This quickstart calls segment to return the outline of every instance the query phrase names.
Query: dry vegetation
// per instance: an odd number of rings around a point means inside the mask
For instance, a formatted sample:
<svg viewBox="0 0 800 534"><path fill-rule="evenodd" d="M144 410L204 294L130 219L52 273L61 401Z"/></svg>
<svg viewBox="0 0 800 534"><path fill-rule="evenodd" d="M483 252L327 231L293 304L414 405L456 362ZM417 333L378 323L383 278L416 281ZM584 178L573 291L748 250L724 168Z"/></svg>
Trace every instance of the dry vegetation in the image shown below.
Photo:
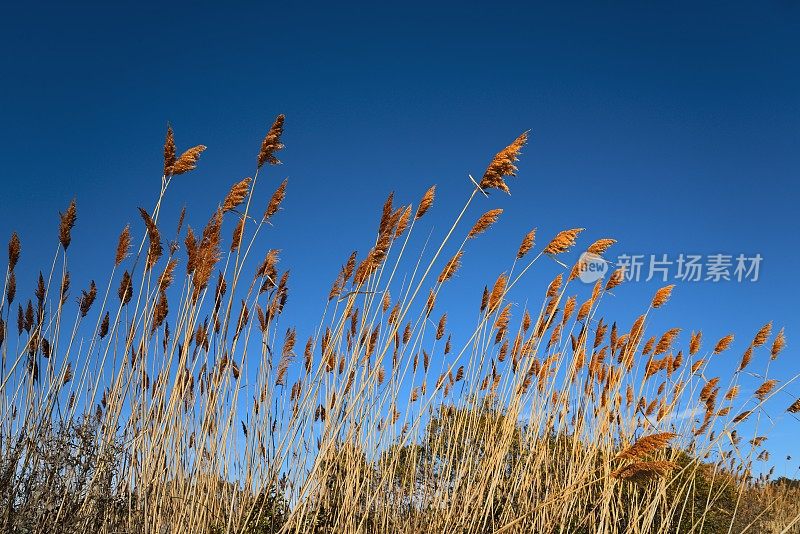
<svg viewBox="0 0 800 534"><path fill-rule="evenodd" d="M526 310L509 300L513 288L540 261L569 262L582 229L562 230L537 251L535 230L523 236L519 249L508 251L509 266L475 294L476 325L458 327L455 337L437 300L466 260L472 239L483 239L503 210L490 209L465 228L477 202L490 204L492 191L508 192L527 133L495 155L452 224L432 249L410 260L403 252L426 224L436 200L434 186L424 193L418 205L395 205L391 194L382 208L375 240L366 254L347 257L331 287L318 328L305 335L279 323L289 295L289 274L281 266L277 249L263 250L256 240L278 217L288 184L266 179L275 194L262 200L254 194L282 148L283 116L278 116L262 143L253 177L236 183L202 230L159 217L171 181L194 169L205 146L195 146L178 155L172 131L168 131L161 191L152 211L140 209L141 222L122 231L117 249L108 253L109 280L73 288L67 262L77 210L73 201L62 215L53 265L38 275L17 270L21 247L17 233L11 236L0 320L1 377L0 524L8 532L178 533L367 532L781 532L797 530L800 492L795 481L762 476L766 437L756 434L768 416L767 406L797 412L784 390L791 380L771 380L768 369L785 345L784 334L768 324L759 330L740 358L733 354L733 336L708 343L699 332L646 332L653 315L667 309L673 286L660 289L632 325L601 317L601 303L609 293L623 294L624 278L619 270L596 284L585 302L572 295L579 266L568 267L547 286L538 306ZM31 300L16 294L17 277L37 282ZM728 376L711 376L708 363L724 358ZM602 255L615 241L604 238L583 249Z"/></svg>

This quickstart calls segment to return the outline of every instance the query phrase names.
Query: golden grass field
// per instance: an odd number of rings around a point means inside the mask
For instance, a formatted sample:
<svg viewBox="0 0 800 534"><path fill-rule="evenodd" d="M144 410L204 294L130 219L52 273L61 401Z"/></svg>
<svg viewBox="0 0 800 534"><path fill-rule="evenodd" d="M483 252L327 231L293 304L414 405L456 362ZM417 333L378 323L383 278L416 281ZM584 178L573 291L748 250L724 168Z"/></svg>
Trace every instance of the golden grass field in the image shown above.
<svg viewBox="0 0 800 534"><path fill-rule="evenodd" d="M256 238L278 224L288 182L278 183L271 171L278 161L285 118L279 115L261 143L252 177L234 184L202 230L160 217L170 185L198 166L203 145L178 152L171 128L165 141L162 183L153 207L123 231L98 280L78 289L70 284L70 247L79 209L73 201L62 214L52 263L34 271L17 269L27 236L22 229L11 236L0 309L1 376L0 523L5 532L180 533L513 533L800 532L800 482L762 474L768 436L757 433L764 410L800 412L800 400L788 406L778 394L793 380L775 381L768 371L787 343L783 331L771 323L719 339L704 339L702 332L650 331L656 313L668 317L672 285L658 290L649 302L629 302L641 315L629 325L603 315L603 301L611 293L625 300L624 274L617 270L595 284L588 300L578 300L572 293L579 268L572 253L586 251L601 255L616 243L612 238L581 244L581 228L567 229L554 236L521 235L519 249L509 251L506 272L486 273L487 287L474 289L475 324L458 326L454 337L440 290L456 277L462 262L481 262L468 254L472 240L489 238L502 209L491 209L492 194L508 191L528 135L524 133L490 159L482 176L465 185L463 210L450 214L436 211L436 187L420 192L419 203L397 205L391 194L381 208L374 241L324 272L337 272L315 330L303 333L280 321L293 282L279 258L280 242L265 250ZM524 295L527 309L511 296L522 277L552 258L565 268L539 295ZM427 237L432 216L443 222L420 257L407 255L407 244ZM38 281L31 297L16 294L17 279ZM711 375L708 364L725 357L728 374Z"/></svg>

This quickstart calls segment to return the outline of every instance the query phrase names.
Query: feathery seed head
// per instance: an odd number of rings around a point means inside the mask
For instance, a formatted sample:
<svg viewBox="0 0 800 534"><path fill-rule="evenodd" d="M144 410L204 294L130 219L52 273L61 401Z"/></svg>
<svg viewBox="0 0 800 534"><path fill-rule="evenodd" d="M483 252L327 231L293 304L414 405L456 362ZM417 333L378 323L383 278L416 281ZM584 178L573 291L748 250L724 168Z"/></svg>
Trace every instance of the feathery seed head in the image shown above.
<svg viewBox="0 0 800 534"><path fill-rule="evenodd" d="M21 246L19 237L17 233L13 231L8 245L8 249L9 265L8 267L9 271L13 271L18 262L20 255Z"/></svg>
<svg viewBox="0 0 800 534"><path fill-rule="evenodd" d="M233 185L224 199L222 209L223 213L230 211L238 207L242 203L249 193L249 188L251 181L251 177L247 177Z"/></svg>
<svg viewBox="0 0 800 534"><path fill-rule="evenodd" d="M65 251L66 251L71 242L71 232L75 224L77 216L76 211L76 201L73 199L65 212L60 215L59 236L59 240Z"/></svg>
<svg viewBox="0 0 800 534"><path fill-rule="evenodd" d="M163 174L165 177L171 175L173 167L176 161L176 149L172 127L168 125L164 147L164 167Z"/></svg>
<svg viewBox="0 0 800 534"><path fill-rule="evenodd" d="M575 228L573 229L565 230L558 233L548 244L543 251L545 254L556 255L566 252L575 244L577 237L584 229L582 228Z"/></svg>
<svg viewBox="0 0 800 534"><path fill-rule="evenodd" d="M507 176L516 176L517 168L514 163L518 161L521 150L526 143L528 138L528 132L524 132L511 144L496 154L487 168L479 184L482 189L499 189L507 193L511 193L504 179Z"/></svg>
<svg viewBox="0 0 800 534"><path fill-rule="evenodd" d="M655 294L650 305L654 308L658 308L664 305L669 299L671 295L674 285L668 285L659 289Z"/></svg>
<svg viewBox="0 0 800 534"><path fill-rule="evenodd" d="M266 163L276 165L281 163L274 154L285 147L281 142L281 137L283 133L285 116L280 113L276 118L262 142L257 161L258 168L260 168Z"/></svg>
<svg viewBox="0 0 800 534"><path fill-rule="evenodd" d="M494 209L486 212L480 217L467 235L467 239L473 238L484 232L494 224L502 213L503 209Z"/></svg>
<svg viewBox="0 0 800 534"><path fill-rule="evenodd" d="M195 169L200 156L207 147L203 145L198 145L187 150L181 154L172 167L171 175L175 176L189 172Z"/></svg>

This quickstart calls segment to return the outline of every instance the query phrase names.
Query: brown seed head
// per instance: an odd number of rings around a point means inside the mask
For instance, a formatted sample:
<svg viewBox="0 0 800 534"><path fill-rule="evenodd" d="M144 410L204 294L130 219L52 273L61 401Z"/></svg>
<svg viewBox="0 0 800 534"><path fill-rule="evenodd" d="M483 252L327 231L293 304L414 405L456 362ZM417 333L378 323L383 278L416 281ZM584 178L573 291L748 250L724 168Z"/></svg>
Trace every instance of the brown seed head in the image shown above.
<svg viewBox="0 0 800 534"><path fill-rule="evenodd" d="M774 379L769 379L762 383L760 387L754 392L755 397L760 401L763 402L769 394L774 388L778 381Z"/></svg>
<svg viewBox="0 0 800 534"><path fill-rule="evenodd" d="M233 185L224 199L222 209L223 213L230 211L238 207L242 203L249 193L249 188L251 181L251 177L247 177Z"/></svg>
<svg viewBox="0 0 800 534"><path fill-rule="evenodd" d="M735 417L731 420L735 424L743 421L746 419L752 414L753 410L747 410L745 411L740 413Z"/></svg>
<svg viewBox="0 0 800 534"><path fill-rule="evenodd" d="M276 165L282 163L274 155L285 147L281 142L281 137L283 133L285 116L280 113L276 118L262 142L261 148L257 160L258 168L260 168L266 163Z"/></svg>
<svg viewBox="0 0 800 534"><path fill-rule="evenodd" d="M753 356L753 346L749 346L746 350L743 355L739 368L740 371L745 369L751 361Z"/></svg>
<svg viewBox="0 0 800 534"><path fill-rule="evenodd" d="M79 306L81 317L85 317L88 313L92 305L96 298L97 293L97 289L94 281L92 280L88 291L84 290L83 289L82 294L79 300Z"/></svg>
<svg viewBox="0 0 800 534"><path fill-rule="evenodd" d="M606 285L604 290L611 290L620 285L624 281L625 267L620 267L612 272Z"/></svg>
<svg viewBox="0 0 800 534"><path fill-rule="evenodd" d="M665 447L672 439L676 437L676 434L671 432L661 432L642 437L630 446L618 454L614 459L623 459L640 460L653 453Z"/></svg>
<svg viewBox="0 0 800 534"><path fill-rule="evenodd" d="M431 289L428 296L425 307L425 314L427 318L432 311L435 305L436 297L436 293Z"/></svg>
<svg viewBox="0 0 800 534"><path fill-rule="evenodd" d="M149 269L153 267L163 254L163 249L161 242L160 233L154 221L143 208L139 207L139 211L141 216L146 225L148 237L150 244L147 257L146 268Z"/></svg>
<svg viewBox="0 0 800 534"><path fill-rule="evenodd" d="M276 374L276 385L285 385L285 377L290 364L294 357L294 348L296 341L296 330L289 328L286 333L281 358L279 361Z"/></svg>
<svg viewBox="0 0 800 534"><path fill-rule="evenodd" d="M617 241L613 239L604 238L596 241L591 245L589 247L586 251L592 254L602 255L606 251Z"/></svg>
<svg viewBox="0 0 800 534"><path fill-rule="evenodd" d="M504 210L501 209L494 209L488 211L481 216L470 231L467 236L468 239L473 238L484 232L495 223Z"/></svg>
<svg viewBox="0 0 800 534"><path fill-rule="evenodd" d="M171 175L173 167L176 161L176 149L172 127L168 125L164 147L164 169L163 173L165 177Z"/></svg>
<svg viewBox="0 0 800 534"><path fill-rule="evenodd" d="M411 214L411 205L409 205L403 209L398 221L395 232L395 239L401 236L407 228L410 220Z"/></svg>
<svg viewBox="0 0 800 534"><path fill-rule="evenodd" d="M62 278L60 290L60 304L63 305L66 301L71 281L69 271L66 271ZM13 280L13 272L10 280Z"/></svg>
<svg viewBox="0 0 800 534"><path fill-rule="evenodd" d="M773 343L771 350L771 359L775 360L780 352L785 348L786 344L784 329L782 328L778 333Z"/></svg>
<svg viewBox="0 0 800 534"><path fill-rule="evenodd" d="M731 387L725 395L725 399L729 401L733 400L737 397L739 392L740 386L736 385L736 386Z"/></svg>
<svg viewBox="0 0 800 534"><path fill-rule="evenodd" d="M668 285L659 289L655 294L650 305L654 308L658 308L664 305L669 299L671 295L674 285Z"/></svg>
<svg viewBox="0 0 800 534"><path fill-rule="evenodd" d="M395 221L393 216L394 212L393 204L394 192L391 192L388 196L382 208L382 212L378 232L381 235L388 234L391 229L393 234L394 224Z"/></svg>
<svg viewBox="0 0 800 534"><path fill-rule="evenodd" d="M427 190L420 201L415 217L415 221L419 219L429 210L433 203L435 196L436 185L433 185Z"/></svg>
<svg viewBox="0 0 800 534"><path fill-rule="evenodd" d="M159 278L159 291L165 291L173 283L174 279L174 271L176 267L178 262L178 258L172 258L167 264L163 272Z"/></svg>
<svg viewBox="0 0 800 534"><path fill-rule="evenodd" d="M65 251L71 243L71 232L75 224L77 216L76 213L76 201L73 199L65 212L60 215L59 236L59 240Z"/></svg>
<svg viewBox="0 0 800 534"><path fill-rule="evenodd" d="M124 259L128 256L131 244L131 239L129 225L126 225L119 237L116 251L115 260L115 267L118 267Z"/></svg>
<svg viewBox="0 0 800 534"><path fill-rule="evenodd" d="M574 229L565 230L558 233L545 248L543 252L546 254L555 255L563 253L569 250L574 245L578 235L585 229L581 228L576 228Z"/></svg>
<svg viewBox="0 0 800 534"><path fill-rule="evenodd" d="M445 312L441 317L437 326L436 339L439 340L444 336L447 320L447 315Z"/></svg>
<svg viewBox="0 0 800 534"><path fill-rule="evenodd" d="M714 349L714 354L718 354L728 349L730 346L734 338L734 334L729 334L718 341Z"/></svg>
<svg viewBox="0 0 800 534"><path fill-rule="evenodd" d="M761 328L756 335L753 341L752 345L755 347L759 347L765 344L771 332L772 328L772 322L770 321Z"/></svg>
<svg viewBox="0 0 800 534"><path fill-rule="evenodd" d="M21 247L20 240L17 233L13 231L8 245L8 249L9 265L8 267L9 271L13 271L19 260Z"/></svg>
<svg viewBox="0 0 800 534"><path fill-rule="evenodd" d="M525 235L519 247L517 254L517 258L521 259L534 247L535 241L536 227L529 232Z"/></svg>
<svg viewBox="0 0 800 534"><path fill-rule="evenodd" d="M192 274L197 266L198 256L198 245L192 228L190 225L187 229L187 234L184 242L187 254L187 274Z"/></svg>
<svg viewBox="0 0 800 534"><path fill-rule="evenodd" d="M6 300L9 305L14 301L16 293L16 277L15 273L11 270L8 280L6 290Z"/></svg>
<svg viewBox="0 0 800 534"><path fill-rule="evenodd" d="M278 210L285 197L288 179L285 179L271 197L263 217L264 221L269 220Z"/></svg>
<svg viewBox="0 0 800 534"><path fill-rule="evenodd" d="M556 297L560 290L563 278L563 276L560 272L551 282L548 287L546 293L546 297L551 298Z"/></svg>
<svg viewBox="0 0 800 534"><path fill-rule="evenodd" d="M151 327L151 333L154 332L162 325L168 314L169 309L167 296L165 291L160 291L158 300L153 310L153 319Z"/></svg>
<svg viewBox="0 0 800 534"><path fill-rule="evenodd" d="M241 217L233 231L230 249L231 253L235 251L240 247L242 239L244 227L245 218Z"/></svg>
<svg viewBox="0 0 800 534"><path fill-rule="evenodd" d="M488 310L490 313L496 310L504 297L507 283L508 280L506 274L501 274L496 281L491 292L488 297Z"/></svg>
<svg viewBox="0 0 800 534"><path fill-rule="evenodd" d="M132 280L130 275L128 271L125 271L123 274L120 285L118 291L118 296L123 306L128 304L131 299L132 295Z"/></svg>
<svg viewBox="0 0 800 534"><path fill-rule="evenodd" d="M172 167L172 175L176 176L191 171L195 169L200 156L207 146L202 145L198 145L187 150L182 154L180 156Z"/></svg>
<svg viewBox="0 0 800 534"><path fill-rule="evenodd" d="M460 268L461 264L461 258L464 251L458 251L447 263L440 274L438 278L438 283L442 283L450 279L456 272Z"/></svg>
<svg viewBox="0 0 800 534"><path fill-rule="evenodd" d="M507 193L510 193L509 189L503 178L507 176L516 176L517 168L515 164L523 147L527 143L528 132L524 132L511 144L496 154L487 168L479 184L482 189L499 189Z"/></svg>
<svg viewBox="0 0 800 534"><path fill-rule="evenodd" d="M666 331L659 340L657 344L653 353L654 355L658 355L663 354L671 348L674 341L680 331L680 328L673 328Z"/></svg>
<svg viewBox="0 0 800 534"><path fill-rule="evenodd" d="M107 311L102 321L98 334L101 340L108 334L110 323L110 315L108 311Z"/></svg>
<svg viewBox="0 0 800 534"><path fill-rule="evenodd" d="M192 282L194 287L193 298L196 299L209 282L211 274L220 258L220 235L222 220L222 211L220 208L211 218L204 229L202 237L196 251L196 264Z"/></svg>
<svg viewBox="0 0 800 534"><path fill-rule="evenodd" d="M699 351L702 339L702 332L698 331L699 332L692 332L690 340L690 349L689 351L690 355L695 355Z"/></svg>
<svg viewBox="0 0 800 534"><path fill-rule="evenodd" d="M618 469L611 473L611 477L632 482L639 484L643 484L658 478L664 477L671 471L678 467L676 463L665 461L652 461L648 462L637 462Z"/></svg>

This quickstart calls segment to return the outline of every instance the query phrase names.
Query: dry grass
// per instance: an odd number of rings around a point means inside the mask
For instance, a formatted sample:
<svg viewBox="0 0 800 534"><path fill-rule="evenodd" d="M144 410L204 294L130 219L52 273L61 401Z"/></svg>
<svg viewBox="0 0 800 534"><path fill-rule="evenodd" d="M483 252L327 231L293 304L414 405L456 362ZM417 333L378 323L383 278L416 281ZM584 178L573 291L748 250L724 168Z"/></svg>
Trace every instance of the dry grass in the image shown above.
<svg viewBox="0 0 800 534"><path fill-rule="evenodd" d="M510 298L518 282L544 257L564 257L577 245L581 228L563 230L535 255L535 229L526 234L503 273L486 273L487 285L474 291L476 324L454 326L444 309L462 263L481 264L467 249L476 238L486 239L502 210L487 210L468 231L461 224L474 203L494 189L508 192L527 133L496 154L460 211L434 247L417 258L406 258L407 243L430 232L421 218L435 208L435 186L425 191L418 205L395 205L393 194L382 204L374 242L330 271L334 281L315 330L303 334L280 322L292 285L276 248L265 249L258 238L270 224L278 224L287 181L262 200L258 188L282 147L283 115L269 129L258 153L254 175L235 183L200 232L186 225L182 211L173 242L172 221L164 221L160 211L173 178L194 169L204 148L201 144L178 155L172 128L167 131L161 188L153 210L140 209L140 228L125 227L109 260L109 280L72 289L67 256L79 210L74 200L62 215L52 267L38 276L30 301L16 294L22 242L13 233L0 309L1 392L0 493L3 529L10 532L285 533L326 532L780 532L798 528L798 484L761 477L769 405L796 414L800 400L786 400L788 380L768 378L769 365L787 345L783 331L772 336L772 322L757 331L741 362L731 361L729 375L709 378L708 364L734 343L732 334L703 354L699 331L684 340L678 328L646 336L647 325L671 297L673 286L662 287L633 323L601 317L601 304L607 292L624 293L624 273L617 270L582 297L569 270L557 275L542 294ZM603 255L616 241L602 238L584 250ZM744 369L761 355L768 365L756 375ZM34 279L28 266L20 278ZM540 303L523 309L519 301Z"/></svg>

